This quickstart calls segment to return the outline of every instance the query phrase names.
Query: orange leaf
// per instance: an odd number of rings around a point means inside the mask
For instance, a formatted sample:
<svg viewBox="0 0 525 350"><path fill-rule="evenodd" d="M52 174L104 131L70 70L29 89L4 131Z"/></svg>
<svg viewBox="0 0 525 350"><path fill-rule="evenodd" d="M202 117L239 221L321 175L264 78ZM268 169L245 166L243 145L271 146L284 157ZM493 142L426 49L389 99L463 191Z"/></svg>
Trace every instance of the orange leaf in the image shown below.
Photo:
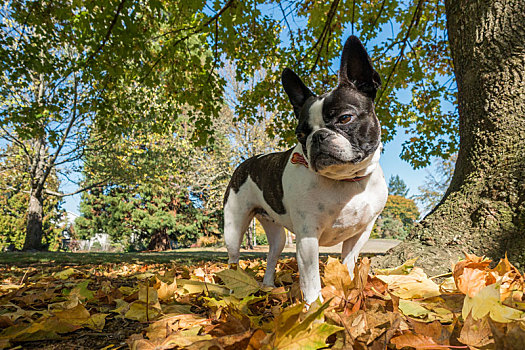
<svg viewBox="0 0 525 350"><path fill-rule="evenodd" d="M472 347L483 347L495 341L491 339L492 333L490 326L486 317L478 319L477 321L473 319L471 314L469 314L465 321L458 340L462 343Z"/></svg>
<svg viewBox="0 0 525 350"><path fill-rule="evenodd" d="M391 343L395 345L397 349L401 349L405 347L411 347L416 349L423 349L427 350L432 349L443 349L444 347L436 343L433 338L423 335L411 333L406 333L399 336L397 336L391 339Z"/></svg>
<svg viewBox="0 0 525 350"><path fill-rule="evenodd" d="M459 290L470 297L472 297L478 293L481 289L487 285L486 280L487 272L483 270L476 269L470 268L465 268L462 274L457 278L456 283Z"/></svg>

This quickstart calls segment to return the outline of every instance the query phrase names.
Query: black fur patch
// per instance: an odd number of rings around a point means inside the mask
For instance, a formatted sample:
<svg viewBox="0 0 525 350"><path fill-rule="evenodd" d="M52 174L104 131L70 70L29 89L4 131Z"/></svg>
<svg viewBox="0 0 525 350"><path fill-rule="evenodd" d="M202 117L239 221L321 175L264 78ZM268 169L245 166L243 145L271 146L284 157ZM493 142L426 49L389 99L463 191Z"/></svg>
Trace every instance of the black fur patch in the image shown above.
<svg viewBox="0 0 525 350"><path fill-rule="evenodd" d="M353 163L358 163L375 152L380 143L380 125L374 110L374 104L372 99L357 91L344 85L339 85L336 89L326 96L323 105L323 118L327 128L336 132L346 137L354 149L357 153ZM350 114L355 116L354 121L345 125L337 125L337 118L343 114Z"/></svg>
<svg viewBox="0 0 525 350"><path fill-rule="evenodd" d="M283 187L282 178L285 167L291 156L293 149L283 152L272 153L262 156L257 156L250 158L239 165L235 171L226 190L224 200L225 205L231 189L238 193L239 189L246 181L249 176L263 193L264 198L273 211L280 215L286 214L286 210L282 202L284 192Z"/></svg>

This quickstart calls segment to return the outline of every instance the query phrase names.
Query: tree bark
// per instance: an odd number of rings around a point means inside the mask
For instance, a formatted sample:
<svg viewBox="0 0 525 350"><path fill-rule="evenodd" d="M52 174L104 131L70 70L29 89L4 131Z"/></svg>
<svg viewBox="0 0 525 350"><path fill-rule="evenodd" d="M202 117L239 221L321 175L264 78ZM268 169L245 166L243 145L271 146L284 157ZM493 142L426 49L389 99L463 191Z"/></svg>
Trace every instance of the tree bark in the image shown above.
<svg viewBox="0 0 525 350"><path fill-rule="evenodd" d="M253 244L253 238L255 233L253 227L253 221L249 226L247 230L245 235L246 237L246 248L244 249L252 250L254 249Z"/></svg>
<svg viewBox="0 0 525 350"><path fill-rule="evenodd" d="M163 251L171 249L170 240L170 238L165 229L163 230L158 230L153 234L149 243L147 249L151 251Z"/></svg>
<svg viewBox="0 0 525 350"><path fill-rule="evenodd" d="M27 228L23 249L24 251L33 250L41 250L44 248L42 244L43 232L43 193L45 181L45 163L46 153L43 139L39 138L34 141L35 154L33 156L31 167L31 189L28 207Z"/></svg>
<svg viewBox="0 0 525 350"><path fill-rule="evenodd" d="M42 226L43 212L43 203L42 192L38 193L37 191L31 191L30 196L28 209L27 228L26 235L23 247L23 251L34 250L40 250L44 247L42 247L43 230Z"/></svg>
<svg viewBox="0 0 525 350"><path fill-rule="evenodd" d="M525 266L525 48L525 7L522 0L445 0L448 35L458 89L458 101L460 149L452 182L440 204L419 224L404 243L376 262L377 266L395 265L410 257L421 256L422 264L432 272L439 273L450 267L449 262L456 262L464 251L499 259L507 253L510 260L518 267Z"/></svg>

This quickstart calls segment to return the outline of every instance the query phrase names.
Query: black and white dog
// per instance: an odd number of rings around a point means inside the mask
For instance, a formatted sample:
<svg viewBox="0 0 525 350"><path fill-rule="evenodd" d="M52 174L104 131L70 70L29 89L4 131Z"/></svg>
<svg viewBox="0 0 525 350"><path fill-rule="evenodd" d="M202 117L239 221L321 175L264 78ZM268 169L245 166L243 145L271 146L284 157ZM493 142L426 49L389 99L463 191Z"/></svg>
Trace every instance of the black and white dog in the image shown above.
<svg viewBox="0 0 525 350"><path fill-rule="evenodd" d="M276 264L285 244L284 227L296 234L298 263L301 289L308 305L320 297L321 285L319 271L319 246L333 246L343 241L341 256L351 274L360 251L369 237L375 221L384 207L387 197L387 188L382 170L378 162L382 147L380 139L380 126L374 110L374 99L381 82L364 47L354 35L345 42L341 60L338 86L333 90L320 96L314 95L291 69L285 69L282 74L282 82L298 120L298 125L295 132L299 143L289 151L256 156L245 161L235 170L225 194L224 203L224 233L230 264L238 264L241 241L250 222L254 216L260 221L267 235L270 248L263 284L273 286Z"/></svg>

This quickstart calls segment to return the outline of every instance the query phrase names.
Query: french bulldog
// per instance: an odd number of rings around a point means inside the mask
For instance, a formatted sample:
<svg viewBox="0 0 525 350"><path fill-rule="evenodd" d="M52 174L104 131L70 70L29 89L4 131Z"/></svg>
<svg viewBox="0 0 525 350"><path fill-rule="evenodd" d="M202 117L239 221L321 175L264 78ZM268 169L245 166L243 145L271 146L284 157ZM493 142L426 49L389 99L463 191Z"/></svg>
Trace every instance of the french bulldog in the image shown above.
<svg viewBox="0 0 525 350"><path fill-rule="evenodd" d="M230 264L238 264L241 241L254 215L264 228L269 244L269 250L263 284L273 287L276 264L285 244L285 228L295 233L297 257L300 279L300 287L307 305L322 297L319 269L319 246L332 246L343 242L341 257L352 276L358 255L370 235L375 221L385 205L387 198L387 187L379 161L382 148L380 137L380 125L374 110L374 100L381 81L364 47L357 37L350 35L343 48L337 88L317 97L291 69L286 68L282 74L282 83L292 105L297 121L295 132L298 142L296 146L286 151L255 156L241 163L233 174L224 196L224 234Z"/></svg>

